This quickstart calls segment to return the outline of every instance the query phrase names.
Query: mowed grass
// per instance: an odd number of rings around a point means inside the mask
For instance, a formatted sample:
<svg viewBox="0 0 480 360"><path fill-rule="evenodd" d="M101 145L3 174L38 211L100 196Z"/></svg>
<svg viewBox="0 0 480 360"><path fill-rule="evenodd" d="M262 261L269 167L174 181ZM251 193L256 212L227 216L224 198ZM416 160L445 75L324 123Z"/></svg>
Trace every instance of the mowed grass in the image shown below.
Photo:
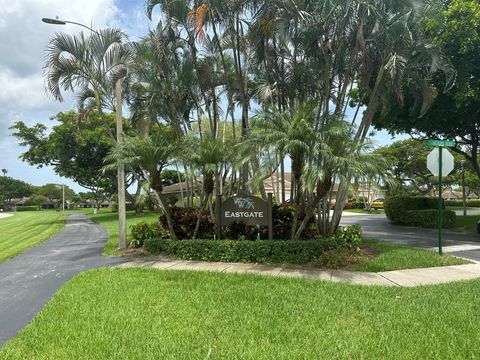
<svg viewBox="0 0 480 360"><path fill-rule="evenodd" d="M475 215L459 216L457 215L455 219L455 223L454 227L455 229L467 231L472 232L476 232L476 229L477 223L480 219L480 215Z"/></svg>
<svg viewBox="0 0 480 360"><path fill-rule="evenodd" d="M467 260L447 255L440 255L432 251L397 245L371 240L364 240L365 245L376 250L379 254L366 262L353 265L347 268L352 271L375 272L388 271L406 269L423 268L445 266L466 264L471 263Z"/></svg>
<svg viewBox="0 0 480 360"><path fill-rule="evenodd" d="M80 209L75 211L79 211L87 215L91 219L104 227L107 231L109 235L109 239L104 248L104 254L112 256L119 256L122 254L118 251L119 241L119 236L118 213L111 212L109 209L102 209L96 214L93 213L93 209ZM160 214L157 212L146 212L140 215L135 215L134 211L127 211L127 239L130 232L130 226L142 221L153 222L159 219Z"/></svg>
<svg viewBox="0 0 480 360"><path fill-rule="evenodd" d="M361 214L384 214L384 210L382 209L376 209L378 210L372 209L345 209L344 212L354 213Z"/></svg>
<svg viewBox="0 0 480 360"><path fill-rule="evenodd" d="M249 359L474 359L480 354L480 280L416 288L365 287L303 279L292 279L242 274L170 271L150 269L102 269L83 273L68 283L27 327L0 351L0 359Z"/></svg>
<svg viewBox="0 0 480 360"><path fill-rule="evenodd" d="M0 219L0 263L19 254L24 251L41 243L47 240L62 230L65 224L67 214L54 211L31 211L27 212L17 212L11 217Z"/></svg>

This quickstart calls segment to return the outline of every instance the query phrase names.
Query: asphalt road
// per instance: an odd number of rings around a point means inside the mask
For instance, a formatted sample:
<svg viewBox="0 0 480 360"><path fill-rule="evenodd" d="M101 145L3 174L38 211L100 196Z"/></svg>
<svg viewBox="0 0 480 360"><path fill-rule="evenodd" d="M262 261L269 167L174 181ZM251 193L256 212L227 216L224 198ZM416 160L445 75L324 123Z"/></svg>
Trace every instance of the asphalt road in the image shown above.
<svg viewBox="0 0 480 360"><path fill-rule="evenodd" d="M438 230L434 229L425 229L413 227L391 225L384 214L355 214L345 212L340 224L345 226L359 223L362 227L364 237L367 238L404 245L435 250L438 248ZM477 261L480 261L480 235L457 231L443 230L443 251L449 254Z"/></svg>
<svg viewBox="0 0 480 360"><path fill-rule="evenodd" d="M44 243L34 248L28 250L16 257L0 265L0 347L26 325L49 300L58 289L73 276L82 271L112 264L116 264L124 261L123 259L106 257L101 255L104 244L108 238L107 232L99 225L94 223L82 214L71 214L68 219L64 230L56 236Z"/></svg>

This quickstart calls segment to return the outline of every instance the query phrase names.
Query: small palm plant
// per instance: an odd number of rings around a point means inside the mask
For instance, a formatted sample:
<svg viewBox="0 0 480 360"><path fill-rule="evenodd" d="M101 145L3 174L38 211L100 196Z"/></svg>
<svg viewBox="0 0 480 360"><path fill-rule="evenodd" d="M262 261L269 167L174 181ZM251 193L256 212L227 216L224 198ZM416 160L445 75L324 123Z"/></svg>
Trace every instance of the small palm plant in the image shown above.
<svg viewBox="0 0 480 360"><path fill-rule="evenodd" d="M127 169L134 169L141 172L145 178L149 181L151 189L153 190L165 215L169 229L170 235L172 239L177 239L167 199L163 193L163 186L160 175L163 169L174 162L180 149L177 141L175 141L175 135L171 128L156 124L152 127L149 136L136 136L126 138L124 142L114 147L109 155L106 159L107 164L104 170L115 169L118 165L122 165Z"/></svg>

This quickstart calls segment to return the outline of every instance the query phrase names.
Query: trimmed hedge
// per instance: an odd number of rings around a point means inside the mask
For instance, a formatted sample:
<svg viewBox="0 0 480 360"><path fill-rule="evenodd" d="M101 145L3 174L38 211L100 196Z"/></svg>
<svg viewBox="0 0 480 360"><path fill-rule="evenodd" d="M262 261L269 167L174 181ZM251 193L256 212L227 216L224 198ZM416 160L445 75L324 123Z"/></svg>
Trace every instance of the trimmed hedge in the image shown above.
<svg viewBox="0 0 480 360"><path fill-rule="evenodd" d="M401 224L406 224L404 219L407 211L415 210L436 209L438 208L438 201L436 198L426 197L398 196L393 196L391 197L387 197L384 202L384 207L385 213L387 217L392 223Z"/></svg>
<svg viewBox="0 0 480 360"><path fill-rule="evenodd" d="M432 228L438 227L438 210L428 209L423 210L411 210L406 212L404 216L403 223L405 225ZM444 210L442 213L442 228L452 228L455 223L455 219L456 215L454 211L448 210Z"/></svg>
<svg viewBox="0 0 480 360"><path fill-rule="evenodd" d="M21 206L16 206L16 208L15 208L17 212L30 211L39 211L39 206L37 205L23 205Z"/></svg>
<svg viewBox="0 0 480 360"><path fill-rule="evenodd" d="M463 200L445 200L444 202L446 206L454 206L459 207L463 206ZM467 199L467 207L480 207L480 199Z"/></svg>
<svg viewBox="0 0 480 360"><path fill-rule="evenodd" d="M174 258L186 260L211 261L251 263L275 263L304 264L316 261L327 251L335 250L340 247L340 242L333 238L323 240L297 241L270 240L251 241L249 240L160 240L150 239L145 242L144 247L146 251L155 254L162 254Z"/></svg>
<svg viewBox="0 0 480 360"><path fill-rule="evenodd" d="M328 253L340 249L351 251L357 249L361 242L361 227L357 225L346 227L340 227L337 233L332 238L299 241L285 240L260 240L256 241L248 240L181 240L159 239L150 238L144 242L144 250L154 254L162 254L174 258L188 260L257 263L304 264L314 262L322 263L322 257L327 257Z"/></svg>

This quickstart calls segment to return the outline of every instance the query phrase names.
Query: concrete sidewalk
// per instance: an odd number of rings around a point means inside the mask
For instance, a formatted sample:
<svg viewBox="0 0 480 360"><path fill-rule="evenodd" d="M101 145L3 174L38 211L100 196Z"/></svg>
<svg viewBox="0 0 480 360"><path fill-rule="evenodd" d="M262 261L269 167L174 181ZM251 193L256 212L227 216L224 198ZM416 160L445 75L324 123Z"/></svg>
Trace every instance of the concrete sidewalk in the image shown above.
<svg viewBox="0 0 480 360"><path fill-rule="evenodd" d="M468 280L480 278L480 263L463 265L440 267L379 272L355 272L340 270L326 270L307 267L293 267L276 265L210 262L157 259L155 260L137 260L124 263L118 266L122 268L140 267L167 270L185 270L208 271L232 273L247 273L298 278L306 278L361 285L376 285L410 287L446 283L456 281Z"/></svg>

